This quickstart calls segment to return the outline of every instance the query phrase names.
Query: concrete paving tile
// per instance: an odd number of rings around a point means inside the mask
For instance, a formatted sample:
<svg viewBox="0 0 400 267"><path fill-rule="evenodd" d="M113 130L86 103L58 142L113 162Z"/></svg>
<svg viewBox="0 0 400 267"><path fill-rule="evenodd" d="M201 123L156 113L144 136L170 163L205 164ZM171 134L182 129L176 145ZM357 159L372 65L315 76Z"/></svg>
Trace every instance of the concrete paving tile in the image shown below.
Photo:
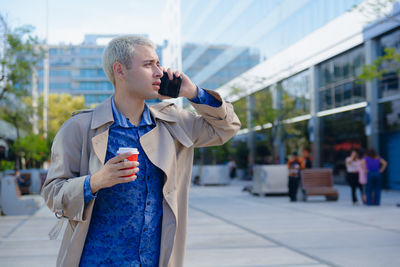
<svg viewBox="0 0 400 267"><path fill-rule="evenodd" d="M32 240L16 241L10 240L12 241L2 241L0 244L0 259L9 257L28 256L40 256L57 255L61 242L60 240ZM20 252L23 251L23 253Z"/></svg>
<svg viewBox="0 0 400 267"><path fill-rule="evenodd" d="M239 228L222 222L217 222L213 224L207 224L198 225L200 224L190 225L190 231L192 235L201 234L199 235L207 234L224 235L229 235L233 233L244 233L244 230L243 230Z"/></svg>
<svg viewBox="0 0 400 267"><path fill-rule="evenodd" d="M400 266L400 257L399 259L400 246L394 246L372 247L372 246L368 248L364 247L352 248L345 247L341 247L326 249L320 249L316 248L310 249L303 249L308 253L315 255L319 255L319 257L323 258L331 262L334 262L337 266L348 267L362 266L363 267L376 267L380 266L385 267L396 267Z"/></svg>
<svg viewBox="0 0 400 267"><path fill-rule="evenodd" d="M332 248L345 247L350 249L355 248L363 247L365 248L379 246L400 246L400 234L381 230L357 231L337 231L333 229L330 231L322 231L316 232L309 228L309 231L299 232L291 232L276 234L274 233L267 235L274 240L278 240L282 243L288 246L298 248L302 250L304 248Z"/></svg>
<svg viewBox="0 0 400 267"><path fill-rule="evenodd" d="M208 249L213 248L217 249L228 248L249 248L266 247L277 246L273 243L258 236L255 236L251 234L241 234L219 235L213 234L193 235L189 228L187 247L189 249Z"/></svg>
<svg viewBox="0 0 400 267"><path fill-rule="evenodd" d="M11 238L26 238L31 239L35 238L42 239L49 239L48 234L50 230L55 224L57 221L56 217L53 219L37 217L32 217L31 219L25 222L16 230L8 237Z"/></svg>
<svg viewBox="0 0 400 267"><path fill-rule="evenodd" d="M273 247L271 248L249 248L227 249L188 249L186 254L185 265L187 267L218 267L226 266L233 267L240 266L244 267L257 266L284 266L291 265L302 266L302 264L314 264L319 262L282 247Z"/></svg>
<svg viewBox="0 0 400 267"><path fill-rule="evenodd" d="M5 237L10 235L16 227L17 226L22 222L23 222L26 217L10 216L11 217L6 216L2 216L0 222L0 237Z"/></svg>
<svg viewBox="0 0 400 267"><path fill-rule="evenodd" d="M52 267L56 266L56 256L52 255L48 256L49 255L29 256L21 255L17 257L0 257L0 266L9 267Z"/></svg>

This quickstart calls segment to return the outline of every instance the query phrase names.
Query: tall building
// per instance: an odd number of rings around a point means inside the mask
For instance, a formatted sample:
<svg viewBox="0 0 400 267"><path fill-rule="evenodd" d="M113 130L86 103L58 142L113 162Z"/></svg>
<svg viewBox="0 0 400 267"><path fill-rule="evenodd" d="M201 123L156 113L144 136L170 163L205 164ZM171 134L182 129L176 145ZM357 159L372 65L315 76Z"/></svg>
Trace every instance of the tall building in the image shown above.
<svg viewBox="0 0 400 267"><path fill-rule="evenodd" d="M114 37L114 35L86 35L84 41L81 45L49 45L50 63L50 93L68 93L74 95L83 95L88 106L102 102L113 93L113 85L109 82L107 77L102 68L102 57L105 46L98 42L105 38L107 39ZM215 89L259 63L259 54L255 49L239 48L243 50L237 57L232 59L220 72L214 74L208 79L198 85L206 88ZM206 67L208 62L231 47L227 46L219 46L213 45L206 48L204 52L186 72L192 78ZM187 56L193 49L200 46L193 44L183 46L183 65ZM43 91L43 69L39 69L38 74L38 90ZM162 64L162 50L165 46L157 46L156 51L159 56Z"/></svg>
<svg viewBox="0 0 400 267"><path fill-rule="evenodd" d="M379 57L385 55L385 49L390 48L400 53L400 1L394 1L382 18L377 14L365 12L368 8L372 8L371 1L364 1L359 7L349 12L344 13L270 57L265 61L216 90L233 101L247 102L248 110L264 95L273 95L273 106L280 111L288 100L293 100L292 112L281 118L282 125L287 125L287 133L275 135L274 149L280 154L280 163L292 151L307 148L312 150L314 167L332 167L337 180L343 180L345 172L345 158L352 149L360 149L375 148L381 156L388 161L388 168L384 175L385 186L392 189L400 189L400 109L400 92L399 63L394 61L382 63L379 68L385 70L381 78L361 83L359 77L365 64L371 64ZM258 131L272 129L272 122L252 127L250 122L244 121L241 134L250 140L252 129ZM241 96L229 97L232 87L243 88L245 93Z"/></svg>
<svg viewBox="0 0 400 267"><path fill-rule="evenodd" d="M110 39L116 35L86 35L84 41L81 45L49 45L50 71L50 93L66 93L74 95L83 95L85 99L85 104L88 106L99 103L109 97L114 91L112 83L108 79L102 67L102 57L105 45L99 43L103 39ZM39 69L38 74L38 90L43 91L43 69Z"/></svg>
<svg viewBox="0 0 400 267"><path fill-rule="evenodd" d="M248 47L233 47L242 52L233 58L218 70L207 78L197 84L204 88L215 90L223 85L256 65L260 62L260 54L258 49L252 49ZM207 45L195 44L189 43L191 44L185 44L182 48L182 56L184 71L189 77L193 77L195 83L196 81L196 77L208 67L210 62L221 55L226 51L233 48L231 46L225 45ZM194 62L189 65L188 61L191 60L191 57L195 51L200 49L204 51L202 53Z"/></svg>

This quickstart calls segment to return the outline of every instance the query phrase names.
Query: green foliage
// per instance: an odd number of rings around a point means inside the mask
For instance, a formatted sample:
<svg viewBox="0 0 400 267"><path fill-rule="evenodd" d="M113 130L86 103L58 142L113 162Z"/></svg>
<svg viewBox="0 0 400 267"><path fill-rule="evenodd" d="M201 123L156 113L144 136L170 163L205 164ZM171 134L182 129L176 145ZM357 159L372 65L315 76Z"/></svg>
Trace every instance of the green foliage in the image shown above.
<svg viewBox="0 0 400 267"><path fill-rule="evenodd" d="M41 163L46 160L49 156L49 150L47 142L41 135L37 135L31 134L18 139L13 145L12 148L16 151L20 151L25 158L28 164L32 167L40 167Z"/></svg>
<svg viewBox="0 0 400 267"><path fill-rule="evenodd" d="M247 128L247 118L246 107L247 109L246 99L244 98L241 99L236 101L232 103L235 111L241 123L241 128Z"/></svg>
<svg viewBox="0 0 400 267"><path fill-rule="evenodd" d="M31 81L31 73L32 69L38 62L42 58L43 54L42 50L39 47L40 42L38 38L31 35L33 28L32 26L23 26L17 28L10 33L6 33L4 37L5 41L5 52L0 59L0 63L2 66L1 80L2 84L0 88L0 101L8 95L14 95L18 97L25 96L29 93L27 89Z"/></svg>
<svg viewBox="0 0 400 267"><path fill-rule="evenodd" d="M53 139L50 137L55 135L61 127L64 122L71 117L71 113L75 111L87 108L85 104L83 96L73 96L69 94L49 94L49 99L48 128L48 135L51 143ZM41 127L41 130L43 127L43 112L44 100L42 94L39 99L38 111L38 115ZM32 105L32 97L28 96L26 100L27 105L31 107ZM43 130L40 131L43 132Z"/></svg>
<svg viewBox="0 0 400 267"><path fill-rule="evenodd" d="M357 77L363 82L371 81L374 79L378 79L378 80L382 79L383 75L387 73L395 73L400 76L400 52L397 51L396 48L384 48L384 56L380 56L375 60L374 60L373 64L367 65L362 66L362 73Z"/></svg>
<svg viewBox="0 0 400 267"><path fill-rule="evenodd" d="M5 160L0 160L0 171L10 170L14 169L14 162Z"/></svg>
<svg viewBox="0 0 400 267"><path fill-rule="evenodd" d="M231 155L235 160L238 168L241 169L247 169L248 165L248 160L249 150L246 142L232 142L231 147Z"/></svg>

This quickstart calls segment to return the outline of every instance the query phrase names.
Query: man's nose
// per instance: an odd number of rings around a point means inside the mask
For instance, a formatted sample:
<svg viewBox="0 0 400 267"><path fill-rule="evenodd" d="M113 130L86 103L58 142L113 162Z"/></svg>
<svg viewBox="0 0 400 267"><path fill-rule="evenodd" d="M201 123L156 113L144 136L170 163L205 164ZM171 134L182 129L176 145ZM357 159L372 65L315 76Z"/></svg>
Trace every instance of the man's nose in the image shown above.
<svg viewBox="0 0 400 267"><path fill-rule="evenodd" d="M161 66L156 66L155 68L154 75L157 77L161 77L163 76L163 72Z"/></svg>

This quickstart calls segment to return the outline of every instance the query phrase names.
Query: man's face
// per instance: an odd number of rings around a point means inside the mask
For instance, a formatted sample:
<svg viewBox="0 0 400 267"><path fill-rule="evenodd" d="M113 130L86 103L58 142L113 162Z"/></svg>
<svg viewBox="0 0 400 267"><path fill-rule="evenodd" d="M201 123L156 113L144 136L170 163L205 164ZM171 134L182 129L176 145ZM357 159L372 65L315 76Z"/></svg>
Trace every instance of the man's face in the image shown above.
<svg viewBox="0 0 400 267"><path fill-rule="evenodd" d="M137 98L145 99L153 99L158 97L158 91L160 87L161 78L163 74L157 55L155 51L152 47L144 46L135 46L135 54L133 59L132 64L130 69L125 69L126 72L125 77L125 82L124 86L129 93L133 93Z"/></svg>

